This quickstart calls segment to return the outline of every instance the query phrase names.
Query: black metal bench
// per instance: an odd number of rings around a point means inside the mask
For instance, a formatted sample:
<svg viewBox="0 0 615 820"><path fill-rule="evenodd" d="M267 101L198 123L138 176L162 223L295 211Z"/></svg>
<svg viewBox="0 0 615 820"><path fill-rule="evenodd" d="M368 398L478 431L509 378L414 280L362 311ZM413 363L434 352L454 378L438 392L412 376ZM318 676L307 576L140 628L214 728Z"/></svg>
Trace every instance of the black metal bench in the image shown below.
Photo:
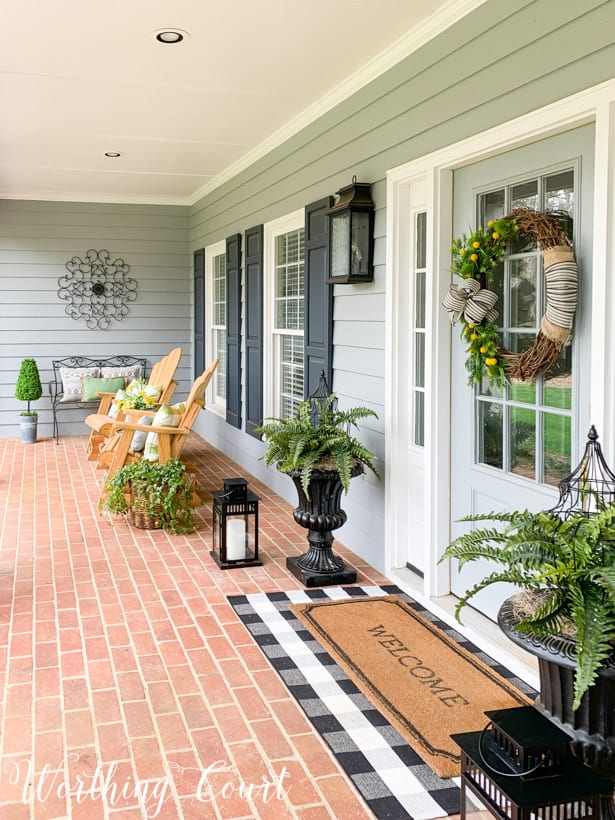
<svg viewBox="0 0 615 820"><path fill-rule="evenodd" d="M117 355L108 357L94 357L73 356L60 359L52 360L53 378L48 384L51 401L53 420L53 434L57 445L59 441L59 432L58 411L64 408L89 408L98 403L99 399L92 401L84 401L80 399L67 399L64 393L63 381L61 373L62 368L76 369L97 368L100 372L102 368L115 368L119 369L140 366L142 379L146 377L147 358Z"/></svg>

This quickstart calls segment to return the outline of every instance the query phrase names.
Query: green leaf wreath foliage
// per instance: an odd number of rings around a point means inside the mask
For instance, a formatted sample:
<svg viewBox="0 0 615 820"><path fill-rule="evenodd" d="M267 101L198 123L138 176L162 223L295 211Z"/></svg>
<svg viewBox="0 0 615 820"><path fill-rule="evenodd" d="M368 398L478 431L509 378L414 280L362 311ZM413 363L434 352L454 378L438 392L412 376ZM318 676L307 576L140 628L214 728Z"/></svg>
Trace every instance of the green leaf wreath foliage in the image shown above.
<svg viewBox="0 0 615 820"><path fill-rule="evenodd" d="M349 488L352 470L359 462L366 466L380 479L374 463L375 455L347 431L352 427L358 428L357 420L368 417L378 417L373 410L361 406L343 411L335 408L336 394L331 394L317 404L318 415L314 425L311 417L312 405L310 401L300 402L294 417L283 419L271 419L255 431L264 436L268 447L261 459L269 466L273 464L283 473L301 469L301 482L304 491L309 498L309 483L314 469L338 470L345 493Z"/></svg>
<svg viewBox="0 0 615 820"><path fill-rule="evenodd" d="M499 218L488 222L486 231L479 227L470 233L454 240L452 246L452 272L464 279L475 279L485 288L492 280L494 268L503 260L507 244L517 230L516 219ZM500 354L501 342L496 324L485 319L479 325L468 322L462 313L461 318L462 327L461 334L462 341L468 344L466 366L469 373L468 384L481 383L484 377L499 387L503 387L507 380L503 359Z"/></svg>
<svg viewBox="0 0 615 820"><path fill-rule="evenodd" d="M497 582L509 582L525 590L542 592L536 611L521 619L514 629L539 636L558 635L571 621L576 659L574 709L578 708L584 694L596 680L598 668L613 655L615 642L615 505L601 505L597 513L590 516L577 511L564 520L554 513L519 511L469 516L461 520L472 522L491 522L496 525L471 531L454 540L446 550L441 560L457 559L460 569L468 562L487 559L502 567L488 575L465 592L456 607L456 617L460 621L460 611L477 592Z"/></svg>
<svg viewBox="0 0 615 820"><path fill-rule="evenodd" d="M161 463L141 459L121 467L111 478L106 480L103 494L99 502L99 508L115 514L123 515L130 512L132 505L135 501L146 515L159 520L163 529L178 534L185 534L195 531L190 503L192 496L192 478L186 471L185 464L178 459L170 459Z"/></svg>

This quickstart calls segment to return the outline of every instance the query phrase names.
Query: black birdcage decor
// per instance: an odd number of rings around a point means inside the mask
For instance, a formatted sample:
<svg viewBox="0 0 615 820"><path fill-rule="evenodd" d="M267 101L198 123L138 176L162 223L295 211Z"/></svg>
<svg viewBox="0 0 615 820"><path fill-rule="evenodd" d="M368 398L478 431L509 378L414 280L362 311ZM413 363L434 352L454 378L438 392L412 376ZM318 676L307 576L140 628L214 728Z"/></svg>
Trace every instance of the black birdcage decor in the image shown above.
<svg viewBox="0 0 615 820"><path fill-rule="evenodd" d="M331 393L326 378L325 370L321 369L318 386L309 397L310 407L310 417L312 425L315 429L318 425L321 410L325 405ZM337 411L338 403L337 397L331 401L330 410L333 412Z"/></svg>
<svg viewBox="0 0 615 820"><path fill-rule="evenodd" d="M330 221L330 234L331 240L329 277L327 281L332 284L351 284L357 282L368 282L373 280L373 243L375 207L371 197L371 184L357 182L355 175L351 184L341 189L336 194L339 200L327 211Z"/></svg>
<svg viewBox="0 0 615 820"><path fill-rule="evenodd" d="M592 424L590 428L583 456L577 467L559 483L559 490L560 496L557 504L550 511L565 519L575 513L583 512L589 516L598 511L601 507L610 505L615 502L615 475L606 463L598 439L596 428Z"/></svg>
<svg viewBox="0 0 615 820"><path fill-rule="evenodd" d="M248 487L248 482L243 478L230 478L223 481L223 489L212 493L213 501L213 548L210 554L221 569L243 568L250 566L262 566L258 552L258 505L259 499Z"/></svg>

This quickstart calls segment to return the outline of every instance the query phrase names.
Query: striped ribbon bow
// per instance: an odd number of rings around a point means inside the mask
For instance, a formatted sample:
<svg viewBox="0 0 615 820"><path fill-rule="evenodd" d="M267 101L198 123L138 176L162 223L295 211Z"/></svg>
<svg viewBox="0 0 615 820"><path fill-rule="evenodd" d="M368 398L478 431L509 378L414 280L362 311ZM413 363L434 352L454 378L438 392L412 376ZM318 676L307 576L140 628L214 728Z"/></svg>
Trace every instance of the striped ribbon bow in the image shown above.
<svg viewBox="0 0 615 820"><path fill-rule="evenodd" d="M448 312L451 324L455 324L463 315L466 322L477 325L486 319L490 322L495 322L499 313L493 308L498 299L497 294L486 289L481 289L480 283L474 279L464 279L459 285L452 284L442 304Z"/></svg>

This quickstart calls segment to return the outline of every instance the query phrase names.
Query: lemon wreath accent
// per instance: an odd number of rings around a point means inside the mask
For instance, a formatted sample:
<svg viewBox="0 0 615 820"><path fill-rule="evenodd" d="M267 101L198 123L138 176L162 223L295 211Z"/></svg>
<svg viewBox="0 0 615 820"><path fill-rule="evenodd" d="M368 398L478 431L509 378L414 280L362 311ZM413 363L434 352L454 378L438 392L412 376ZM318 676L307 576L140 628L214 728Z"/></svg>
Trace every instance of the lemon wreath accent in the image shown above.
<svg viewBox="0 0 615 820"><path fill-rule="evenodd" d="M454 241L452 247L452 272L461 278L461 282L452 284L442 304L447 310L452 324L462 321L461 339L469 343L466 367L469 372L469 384L480 383L483 378L500 387L512 379L519 381L533 381L554 366L564 345L569 339L576 309L578 278L577 266L571 244L557 217L525 208L517 208L504 218L489 221L486 232L481 227ZM521 353L512 353L502 347L496 324L498 313L495 309L497 295L488 289L495 268L503 259L507 245L516 233L523 233L541 245L546 283L546 310L540 324L540 329L532 346Z"/></svg>

